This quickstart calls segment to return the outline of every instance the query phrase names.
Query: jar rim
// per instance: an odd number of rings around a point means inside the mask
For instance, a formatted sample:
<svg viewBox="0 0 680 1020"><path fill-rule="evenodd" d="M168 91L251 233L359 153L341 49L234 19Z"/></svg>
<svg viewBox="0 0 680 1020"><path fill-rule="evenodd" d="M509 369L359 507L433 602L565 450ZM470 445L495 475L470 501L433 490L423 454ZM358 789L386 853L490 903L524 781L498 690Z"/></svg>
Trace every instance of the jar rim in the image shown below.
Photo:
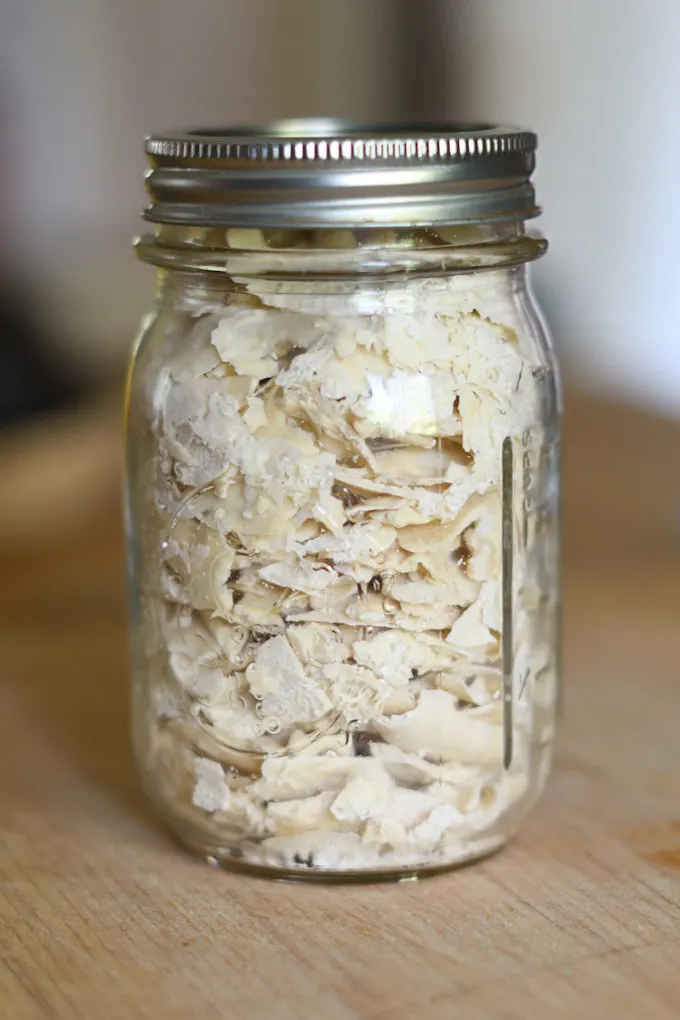
<svg viewBox="0 0 680 1020"><path fill-rule="evenodd" d="M313 243L315 233L327 235L327 243L340 231L291 231L182 226L159 224L154 233L146 233L134 241L138 258L162 269L215 274L230 277L267 277L271 279L292 279L349 281L355 279L387 281L419 276L431 277L515 267L541 258L547 248L547 240L536 232L525 233L522 225L506 224L495 226L440 228L441 234L438 244L403 244L404 237L412 237L412 231L374 229L365 233L375 235L375 243L350 247L326 243L322 247ZM271 234L287 234L310 243L286 246L270 245Z"/></svg>

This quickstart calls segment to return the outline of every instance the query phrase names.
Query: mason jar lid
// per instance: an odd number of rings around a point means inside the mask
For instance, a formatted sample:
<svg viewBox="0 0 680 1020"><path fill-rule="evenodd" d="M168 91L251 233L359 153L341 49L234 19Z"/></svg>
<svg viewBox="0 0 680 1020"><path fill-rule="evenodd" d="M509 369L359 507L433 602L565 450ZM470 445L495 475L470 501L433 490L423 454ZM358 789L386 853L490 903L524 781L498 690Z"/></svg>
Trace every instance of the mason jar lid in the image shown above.
<svg viewBox="0 0 680 1020"><path fill-rule="evenodd" d="M203 128L148 137L145 148L151 165L145 181L152 200L144 215L148 221L170 224L308 228L448 225L520 220L538 215L531 175L535 165L536 134L521 129L483 125L359 125L337 120L300 119L279 121L259 127Z"/></svg>

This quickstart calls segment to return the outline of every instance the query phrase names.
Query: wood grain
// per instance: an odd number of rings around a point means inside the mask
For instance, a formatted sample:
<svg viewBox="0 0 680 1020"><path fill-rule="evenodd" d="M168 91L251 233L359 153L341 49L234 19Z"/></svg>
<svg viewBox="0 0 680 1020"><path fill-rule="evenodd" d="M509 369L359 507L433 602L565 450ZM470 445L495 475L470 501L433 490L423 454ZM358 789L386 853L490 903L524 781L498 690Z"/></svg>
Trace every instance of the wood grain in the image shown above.
<svg viewBox="0 0 680 1020"><path fill-rule="evenodd" d="M0 1020L222 1020L575 1020L676 1020L680 1015L680 571L676 525L680 428L580 398L568 407L565 652L567 698L555 773L548 792L510 848L482 864L422 883L340 888L273 883L216 871L179 850L153 818L137 786L127 738L127 673L122 551L115 505L75 545L37 560L13 557L0 571Z"/></svg>

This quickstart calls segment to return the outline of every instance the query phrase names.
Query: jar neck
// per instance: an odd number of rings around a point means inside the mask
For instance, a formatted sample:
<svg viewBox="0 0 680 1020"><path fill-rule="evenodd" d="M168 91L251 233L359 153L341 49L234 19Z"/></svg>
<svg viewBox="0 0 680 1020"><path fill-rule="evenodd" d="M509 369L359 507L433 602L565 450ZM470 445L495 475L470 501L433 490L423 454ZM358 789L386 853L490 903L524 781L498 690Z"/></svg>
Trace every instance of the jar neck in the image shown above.
<svg viewBox="0 0 680 1020"><path fill-rule="evenodd" d="M484 223L452 226L367 229L341 228L318 230L227 228L221 227L158 225L154 233L145 235L135 243L140 258L163 269L235 277L257 276L272 279L298 278L313 279L389 278L418 275L447 275L452 273L515 267L534 260L545 252L548 243L541 236L526 233L524 222Z"/></svg>

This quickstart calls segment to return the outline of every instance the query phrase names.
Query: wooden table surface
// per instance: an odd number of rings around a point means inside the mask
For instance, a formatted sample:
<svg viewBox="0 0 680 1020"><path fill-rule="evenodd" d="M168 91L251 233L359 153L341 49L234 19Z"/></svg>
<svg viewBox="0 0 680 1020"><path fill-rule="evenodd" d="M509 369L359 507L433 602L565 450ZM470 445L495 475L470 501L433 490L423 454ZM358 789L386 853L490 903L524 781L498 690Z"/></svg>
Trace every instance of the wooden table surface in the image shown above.
<svg viewBox="0 0 680 1020"><path fill-rule="evenodd" d="M4 1020L213 1020L608 1020L677 1020L680 1015L680 490L680 427L580 398L568 404L565 617L566 705L554 776L547 793L512 846L484 863L424 882L360 887L323 887L271 882L220 872L182 852L155 821L137 786L127 738L127 668L121 544L113 507L58 551L4 560L0 569L0 1016Z"/></svg>

